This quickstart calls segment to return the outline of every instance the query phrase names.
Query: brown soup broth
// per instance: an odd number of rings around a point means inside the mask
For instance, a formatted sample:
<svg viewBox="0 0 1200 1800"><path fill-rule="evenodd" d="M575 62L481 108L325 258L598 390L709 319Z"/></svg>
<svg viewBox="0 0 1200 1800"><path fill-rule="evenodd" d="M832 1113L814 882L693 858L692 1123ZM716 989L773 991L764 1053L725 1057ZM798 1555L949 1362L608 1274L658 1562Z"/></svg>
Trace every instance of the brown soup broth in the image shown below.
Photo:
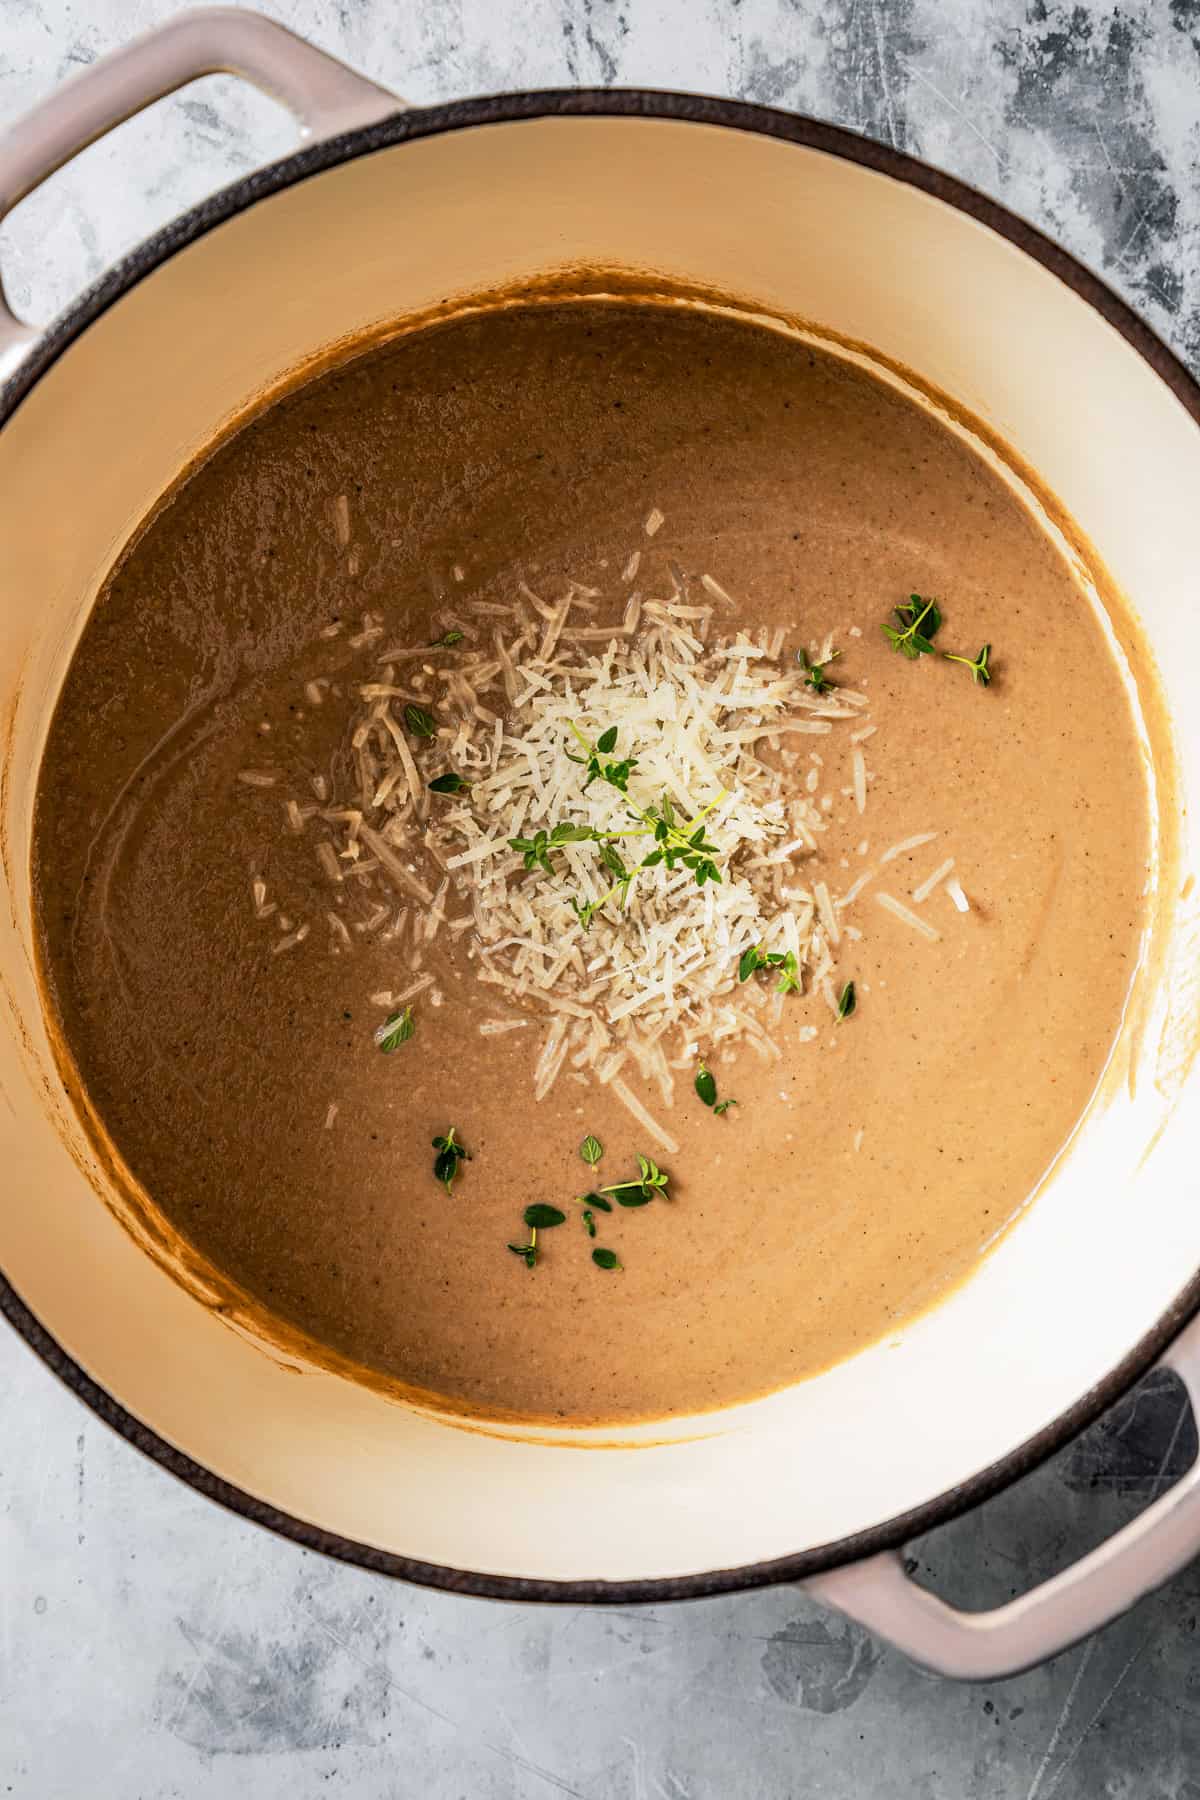
<svg viewBox="0 0 1200 1800"><path fill-rule="evenodd" d="M66 1038L95 1109L136 1178L182 1235L280 1317L358 1363L469 1405L566 1420L633 1419L714 1407L794 1383L881 1337L961 1279L1043 1176L1088 1104L1117 1033L1138 950L1149 844L1145 779L1130 707L1103 631L1060 552L997 474L929 411L845 360L773 331L694 309L567 302L470 316L403 338L324 375L267 410L204 462L137 539L102 591L70 669L45 751L36 821L35 878L44 965ZM836 982L855 981L856 1011L839 1023L819 990L785 996L767 1062L749 1042L707 1055L720 1094L738 1105L717 1118L678 1070L672 1107L628 1066L629 1085L680 1146L668 1156L592 1072L568 1068L536 1105L532 1081L546 1022L530 1001L528 1027L481 1036L505 998L479 982L469 929L431 943L411 1041L383 1056L373 1036L409 968L373 917L378 895L350 871L332 884L313 813L350 778L355 693L388 643L430 644L450 608L587 584L611 619L632 592L670 594L673 568L711 575L738 603L720 629L784 631L784 661L833 634L832 680L866 699L868 804L856 806L850 731L796 740L787 782L830 801L817 853L796 868L841 895L876 870L844 912ZM938 656L901 657L880 629L911 592L938 597L945 619L935 644L971 657L992 642L992 686ZM634 1172L640 1151L670 1170L670 1198L603 1216L589 1240L576 1196ZM564 1209L532 1272L508 1250L532 1201ZM453 1125L470 1154L448 1190L434 1179L432 1139ZM944 885L913 898L948 857L970 910L961 912ZM882 890L929 922L935 942L877 903ZM577 1152L587 1132L605 1146L595 1171ZM619 1253L619 1272L594 1266L596 1243ZM937 834L879 865L889 846Z"/></svg>

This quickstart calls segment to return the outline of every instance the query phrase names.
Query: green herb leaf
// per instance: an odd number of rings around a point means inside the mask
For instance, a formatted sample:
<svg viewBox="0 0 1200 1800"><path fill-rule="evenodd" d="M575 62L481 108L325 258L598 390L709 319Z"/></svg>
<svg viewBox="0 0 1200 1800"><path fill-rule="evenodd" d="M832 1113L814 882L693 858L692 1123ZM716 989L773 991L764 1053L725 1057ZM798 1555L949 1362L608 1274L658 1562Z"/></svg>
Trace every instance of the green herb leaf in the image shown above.
<svg viewBox="0 0 1200 1800"><path fill-rule="evenodd" d="M716 1104L717 1090L715 1078L701 1059L694 1081L695 1092L704 1104L711 1108Z"/></svg>
<svg viewBox="0 0 1200 1800"><path fill-rule="evenodd" d="M882 630L894 648L910 660L918 660L920 656L935 652L932 640L942 624L941 613L935 601L925 599L914 593L907 602L893 609L900 629L884 624Z"/></svg>
<svg viewBox="0 0 1200 1800"><path fill-rule="evenodd" d="M413 1009L410 1004L401 1012L393 1012L375 1034L375 1041L383 1053L390 1054L412 1038L415 1028L413 1017Z"/></svg>
<svg viewBox="0 0 1200 1800"><path fill-rule="evenodd" d="M607 1213L612 1213L612 1204L600 1194L594 1192L590 1192L583 1197L583 1203L591 1207L600 1209Z"/></svg>
<svg viewBox="0 0 1200 1800"><path fill-rule="evenodd" d="M962 664L971 670L973 682L986 688L990 684L992 676L989 664L991 644L984 644L975 660L949 653L943 653L946 660Z"/></svg>
<svg viewBox="0 0 1200 1800"><path fill-rule="evenodd" d="M532 839L515 837L508 840L510 848L522 852L526 871L539 866L548 874L554 874L553 865L551 861L551 851L554 847L545 831L539 829Z"/></svg>
<svg viewBox="0 0 1200 1800"><path fill-rule="evenodd" d="M834 684L830 682L823 672L826 667L840 656L840 651L834 650L828 658L821 662L810 662L805 650L800 648L797 652L797 661L804 672L806 685L819 695L829 690Z"/></svg>
<svg viewBox="0 0 1200 1800"><path fill-rule="evenodd" d="M434 1174L450 1194L460 1161L470 1160L470 1155L456 1139L455 1127L451 1127L446 1135L433 1137L432 1144L438 1153L434 1163Z"/></svg>
<svg viewBox="0 0 1200 1800"><path fill-rule="evenodd" d="M524 1223L532 1229L546 1229L560 1225L565 1222L565 1214L557 1208L546 1204L536 1203L526 1207L523 1215Z"/></svg>
<svg viewBox="0 0 1200 1800"><path fill-rule="evenodd" d="M593 1134L588 1134L581 1144L579 1153L583 1161L590 1166L596 1166L603 1154L603 1145Z"/></svg>
<svg viewBox="0 0 1200 1800"><path fill-rule="evenodd" d="M738 1104L737 1099L729 1098L717 1103L713 1109L715 1116L720 1116L726 1113L728 1109Z"/></svg>
<svg viewBox="0 0 1200 1800"><path fill-rule="evenodd" d="M781 975L776 991L785 995L792 991L801 992L802 978L794 952L765 952L758 945L749 947L743 954L739 963L739 980L743 982L759 970L770 967L781 969Z"/></svg>
<svg viewBox="0 0 1200 1800"><path fill-rule="evenodd" d="M470 790L471 784L456 772L448 772L436 778L428 784L430 791L448 796Z"/></svg>
<svg viewBox="0 0 1200 1800"><path fill-rule="evenodd" d="M527 1268L533 1269L536 1263L538 1254L536 1230L531 1230L530 1242L526 1245L508 1243L509 1250L523 1259Z"/></svg>
<svg viewBox="0 0 1200 1800"><path fill-rule="evenodd" d="M597 1229L593 1211L588 1208L584 1208L581 1216L586 1230L589 1236L593 1238L596 1236Z"/></svg>
<svg viewBox="0 0 1200 1800"><path fill-rule="evenodd" d="M771 963L781 968L782 972L776 991L783 996L792 991L801 992L801 978L794 953L788 950L782 957L775 955L769 959Z"/></svg>
<svg viewBox="0 0 1200 1800"><path fill-rule="evenodd" d="M436 734L436 722L429 712L417 705L410 703L405 706L404 717L407 727L415 736L425 739L432 739Z"/></svg>
<svg viewBox="0 0 1200 1800"><path fill-rule="evenodd" d="M462 641L464 634L460 629L450 629L442 637L433 641L430 647L435 649L440 648L451 648Z"/></svg>
<svg viewBox="0 0 1200 1800"><path fill-rule="evenodd" d="M837 1016L840 1021L850 1017L856 1010L856 996L855 983L851 981L845 984L838 999L837 1010Z"/></svg>
<svg viewBox="0 0 1200 1800"><path fill-rule="evenodd" d="M667 1187L669 1178L651 1159L638 1155L640 1176L638 1180L608 1185L602 1190L602 1194L611 1194L619 1206L631 1208L641 1207L649 1203L656 1192L662 1194L663 1198L669 1198Z"/></svg>
<svg viewBox="0 0 1200 1800"><path fill-rule="evenodd" d="M622 1266L615 1252L607 1248L599 1247L592 1251L592 1259L595 1265L604 1270L609 1271L620 1270Z"/></svg>
<svg viewBox="0 0 1200 1800"><path fill-rule="evenodd" d="M739 962L739 981L744 982L761 967L765 965L766 959L758 945L752 945L744 951Z"/></svg>
<svg viewBox="0 0 1200 1800"><path fill-rule="evenodd" d="M631 815L651 832L657 847L631 870L627 869L609 840L641 832L603 832L593 829L563 830L555 826L548 842L582 840L589 837L600 844L601 861L617 878L617 885L599 900L571 899L571 906L586 932L596 911L623 888L622 904L627 902L630 885L639 871L664 864L672 871L679 863L693 872L698 886L708 882L721 883L722 875L715 857L722 854L721 846L706 839L703 819L724 796L723 792L685 825L679 821L674 800L665 793L659 804L644 808L630 803ZM593 746L573 721L569 728L587 754L586 759L567 752L569 760L586 767L584 791L598 779L626 795L636 756L610 762L602 760L616 745L617 729L610 726ZM539 861L538 834L531 840L508 840L525 855L527 868Z"/></svg>

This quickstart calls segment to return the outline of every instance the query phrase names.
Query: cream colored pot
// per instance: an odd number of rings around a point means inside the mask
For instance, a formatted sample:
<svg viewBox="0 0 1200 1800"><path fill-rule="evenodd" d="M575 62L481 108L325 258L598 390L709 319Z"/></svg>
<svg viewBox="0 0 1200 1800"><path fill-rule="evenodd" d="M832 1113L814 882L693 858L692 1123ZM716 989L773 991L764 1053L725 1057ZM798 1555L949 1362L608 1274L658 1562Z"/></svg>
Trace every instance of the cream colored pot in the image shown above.
<svg viewBox="0 0 1200 1800"><path fill-rule="evenodd" d="M95 136L160 94L218 68L242 74L286 102L307 128L308 146L186 216L135 254L44 335L0 318L0 712L3 903L0 907L0 1260L7 1317L86 1402L144 1451L215 1499L305 1544L385 1572L485 1595L593 1601L682 1597L795 1578L936 1668L962 1675L998 1673L1038 1659L1117 1613L1200 1549L1200 1477L1194 1471L1118 1538L1038 1592L993 1615L965 1618L907 1583L898 1554L903 1542L1029 1469L1163 1355L1194 1387L1199 1380L1200 1100L1189 1068L1195 1023L1195 905L1185 897L1200 854L1181 807L1200 787L1198 532L1200 394L1183 369L1124 306L1068 257L998 207L919 164L835 129L751 106L661 94L580 92L518 95L408 112L390 95L253 13L193 12L81 75L0 142L0 214ZM484 1434L392 1402L340 1377L269 1354L147 1256L123 1226L55 1067L33 967L28 866L35 776L57 689L96 591L127 537L186 463L259 395L326 347L451 297L582 264L646 271L736 294L771 315L799 316L919 373L1015 448L1072 514L1130 600L1158 663L1178 755L1178 795L1160 785L1163 846L1182 817L1178 867L1164 854L1139 1024L1120 1049L1122 1071L1052 1182L966 1286L896 1338L772 1399L598 1444L596 1434Z"/></svg>

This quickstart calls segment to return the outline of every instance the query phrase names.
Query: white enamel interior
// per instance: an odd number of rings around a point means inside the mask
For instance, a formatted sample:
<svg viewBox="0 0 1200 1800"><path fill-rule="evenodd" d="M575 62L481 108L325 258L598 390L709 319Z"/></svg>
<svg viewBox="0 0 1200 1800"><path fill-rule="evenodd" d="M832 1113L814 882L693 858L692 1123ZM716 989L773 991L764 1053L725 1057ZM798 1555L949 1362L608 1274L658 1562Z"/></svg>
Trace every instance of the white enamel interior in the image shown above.
<svg viewBox="0 0 1200 1800"><path fill-rule="evenodd" d="M1200 430L1118 334L1055 277L983 226L908 186L819 152L716 127L662 121L570 118L479 127L394 148L336 169L260 203L174 257L93 324L39 383L0 435L0 722L10 738L2 803L9 893L0 911L0 1266L49 1332L130 1412L204 1465L284 1511L377 1547L468 1570L564 1579L657 1577L742 1565L836 1540L924 1502L1011 1450L1096 1384L1153 1325L1200 1263L1199 1114L1187 1091L1147 1157L1168 1105L1153 1077L1179 1049L1147 1035L1136 1104L1125 1095L1097 1114L1051 1186L964 1289L912 1328L822 1377L754 1405L673 1428L669 1441L613 1449L525 1443L455 1429L318 1370L289 1371L200 1305L134 1246L67 1151L87 1154L50 1058L31 966L27 854L37 764L57 686L95 591L124 540L191 455L263 388L332 340L455 295L575 262L641 266L735 291L872 345L927 377L998 430L1060 496L1133 600L1156 653L1175 720L1186 793L1200 776L1196 495L1200 490ZM1190 969L1191 924L1180 909L1172 947Z"/></svg>

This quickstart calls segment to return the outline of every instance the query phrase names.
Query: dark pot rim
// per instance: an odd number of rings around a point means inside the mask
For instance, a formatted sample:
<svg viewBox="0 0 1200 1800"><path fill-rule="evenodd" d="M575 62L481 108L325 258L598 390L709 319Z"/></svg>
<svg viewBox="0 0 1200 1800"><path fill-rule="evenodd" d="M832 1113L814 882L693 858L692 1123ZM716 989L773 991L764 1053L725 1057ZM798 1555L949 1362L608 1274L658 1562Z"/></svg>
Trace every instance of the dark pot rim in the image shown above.
<svg viewBox="0 0 1200 1800"><path fill-rule="evenodd" d="M0 391L0 428L9 419L36 382L103 312L178 251L256 202L353 159L405 142L479 126L548 117L639 117L720 126L814 149L890 177L945 203L988 227L1046 268L1117 330L1200 425L1200 386L1144 321L1099 278L1032 225L968 185L902 152L825 122L740 101L642 89L557 89L473 99L409 111L308 147L222 190L147 239L89 290L39 338ZM684 1576L624 1581L554 1581L494 1575L422 1562L350 1539L297 1518L217 1477L135 1418L69 1356L0 1273L0 1311L30 1347L77 1396L127 1441L205 1497L303 1547L374 1572L451 1592L522 1602L640 1604L702 1597L802 1579L896 1547L954 1518L1025 1475L1087 1427L1147 1371L1200 1308L1200 1277L1196 1273L1155 1325L1106 1377L1043 1429L1002 1458L926 1503L867 1530L782 1558Z"/></svg>

